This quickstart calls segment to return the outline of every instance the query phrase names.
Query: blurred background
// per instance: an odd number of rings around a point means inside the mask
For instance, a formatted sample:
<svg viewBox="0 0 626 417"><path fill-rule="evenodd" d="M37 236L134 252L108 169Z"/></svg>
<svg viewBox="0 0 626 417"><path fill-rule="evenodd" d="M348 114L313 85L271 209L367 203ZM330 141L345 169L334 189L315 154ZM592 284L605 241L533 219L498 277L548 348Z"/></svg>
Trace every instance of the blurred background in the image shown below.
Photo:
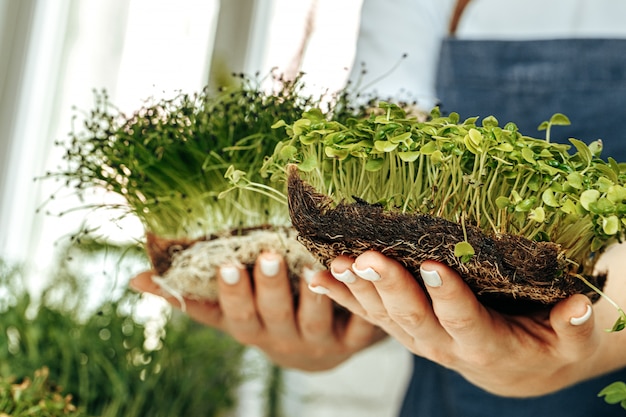
<svg viewBox="0 0 626 417"><path fill-rule="evenodd" d="M351 0L0 0L0 259L3 267L0 291L0 340L4 373L17 372L8 363L36 350L42 360L57 357L56 351L71 348L37 335L40 345L28 347L21 327L52 326L49 315L43 320L40 311L61 311L74 315L69 326L80 340L79 333L89 331L90 313L111 318L100 325L95 341L100 344L111 340L111 323L131 317L140 324L142 355L160 350L149 344L160 319L171 320L172 314L155 300L142 300L143 311L119 301L129 277L147 267L141 255L128 256L121 266L119 254L100 248L67 255L69 238L83 226L85 212L58 215L77 204L63 184L35 180L59 164L62 156L54 141L66 141L75 111L93 107L93 90L107 90L111 102L126 112L137 108L148 98L170 97L176 92L197 92L206 85L216 85L231 72L266 74L274 67L289 76L304 72L307 89L332 92L343 87L352 64L361 1ZM288 371L281 374L280 407L284 415L315 416L390 416L396 413L410 366L410 359L404 350L390 341L375 346L334 371L315 374ZM267 390L272 372L267 365L261 377L234 381L236 407L228 411L234 416L268 415ZM122 223L105 218L94 220L121 249L142 236L141 225L127 219ZM257 353L248 350L237 357L238 372L246 373L246 367L261 360ZM170 350L193 349L192 342L181 340ZM81 289L59 284L59 273L65 282L82 283ZM171 334L188 332L188 324L170 329ZM84 261L67 267L66 260L79 256ZM39 313L32 313L33 299L38 299ZM131 371L115 378L135 378ZM93 199L112 198L95 192ZM116 304L107 310L111 297ZM109 383L110 373L100 383ZM52 193L61 198L48 200ZM10 268L19 264L19 273ZM207 343L207 338L193 343ZM228 368L219 372L235 372Z"/></svg>
<svg viewBox="0 0 626 417"><path fill-rule="evenodd" d="M353 58L360 1L348 0L337 3L327 0L290 1L286 0L179 0L0 0L0 255L6 259L29 262L33 267L44 268L53 255L50 244L74 228L76 218L39 216L35 211L50 195L49 183L32 181L58 165L61 155L54 154L53 141L67 139L75 109L88 110L93 106L93 90L106 89L112 102L123 111L133 111L149 98L172 97L176 91L195 92L209 84L215 84L232 72L268 74L272 67L291 75L304 70L308 88L339 90L343 85Z"/></svg>

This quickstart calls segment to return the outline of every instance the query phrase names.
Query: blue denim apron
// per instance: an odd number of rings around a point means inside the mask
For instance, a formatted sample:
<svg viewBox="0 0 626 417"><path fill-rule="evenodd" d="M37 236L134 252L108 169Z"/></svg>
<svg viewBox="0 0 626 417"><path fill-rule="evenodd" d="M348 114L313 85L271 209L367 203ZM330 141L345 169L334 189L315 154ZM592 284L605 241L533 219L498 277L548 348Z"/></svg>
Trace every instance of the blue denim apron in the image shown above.
<svg viewBox="0 0 626 417"><path fill-rule="evenodd" d="M443 41L436 88L442 112L458 112L462 118L494 115L502 126L511 121L517 124L523 134L540 138L545 137L545 133L536 130L540 123L548 119L555 113L562 113L568 116L571 122L571 126L555 126L552 130L550 139L567 144L570 136L588 143L601 138L604 146L603 158L613 157L619 162L626 162L626 39L564 39L525 41L465 41L451 38Z"/></svg>
<svg viewBox="0 0 626 417"><path fill-rule="evenodd" d="M556 112L564 113L571 119L572 125L568 127L555 126L550 134L555 141L566 142L570 136L588 142L601 138L604 144L603 158L610 156L621 162L626 162L626 40L580 39L533 41L466 41L449 38L442 45L438 75L437 88L442 111L456 111L463 117L495 115L502 127L508 121L514 121L523 133L530 136L543 137L537 126ZM472 385L458 374L419 357L414 357L414 372L404 400L401 417L551 417L564 416L571 417L626 416L626 411L618 405L609 405L596 395L604 387L617 380L626 381L626 369L583 383L550 395L527 399L513 399L494 396Z"/></svg>

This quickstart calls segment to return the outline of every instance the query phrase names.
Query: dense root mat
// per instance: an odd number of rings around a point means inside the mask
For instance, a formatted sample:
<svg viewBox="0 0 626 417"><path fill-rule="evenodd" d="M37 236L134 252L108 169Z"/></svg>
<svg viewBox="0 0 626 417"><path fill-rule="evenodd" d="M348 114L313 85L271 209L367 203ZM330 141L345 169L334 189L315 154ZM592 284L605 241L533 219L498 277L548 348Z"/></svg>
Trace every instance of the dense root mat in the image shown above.
<svg viewBox="0 0 626 417"><path fill-rule="evenodd" d="M559 246L549 242L535 242L519 236L505 234L488 236L472 225L465 225L467 240L475 250L475 255L468 261L464 263L454 255L454 245L464 240L464 226L444 219L422 214L408 214L384 211L381 206L360 202L348 204L333 201L328 196L318 193L301 179L295 171L290 172L288 188L290 214L293 226L299 232L299 240L326 266L338 255L356 256L368 250L376 250L402 263L414 276L419 277L419 265L426 260L438 261L455 268L483 303L500 311L518 314L529 313L549 306L573 294L584 293L594 300L599 297L578 277ZM584 277L599 288L603 287L606 275Z"/></svg>

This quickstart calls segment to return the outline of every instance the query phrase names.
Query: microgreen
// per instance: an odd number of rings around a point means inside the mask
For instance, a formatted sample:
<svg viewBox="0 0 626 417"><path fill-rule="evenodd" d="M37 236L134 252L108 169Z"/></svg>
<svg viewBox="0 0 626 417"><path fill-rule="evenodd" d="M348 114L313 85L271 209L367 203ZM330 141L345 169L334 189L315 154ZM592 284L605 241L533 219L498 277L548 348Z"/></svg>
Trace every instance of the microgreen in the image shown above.
<svg viewBox="0 0 626 417"><path fill-rule="evenodd" d="M461 119L455 112L444 118L435 107L426 121L408 116L403 108L393 103L380 102L380 111L367 117L351 118L342 123L327 119L322 112L312 109L293 123L279 122L274 127L285 129L289 139L281 142L263 170L277 178L286 176L288 164L297 164L301 178L321 193L330 196L335 203L361 201L382 205L386 211L427 214L461 224L477 226L487 235L512 234L534 241L547 241L559 244L569 265L564 273L578 276L591 275L597 255L612 243L622 241L626 232L626 172L613 158L600 159L601 141L588 145L576 139L570 139L571 145L550 143L549 134L552 126L570 123L564 115L557 114L539 127L548 131L546 140L521 134L514 122L501 126L495 117ZM465 264L475 254L466 238L455 246L455 255ZM624 314L621 318L612 330L624 328Z"/></svg>
<svg viewBox="0 0 626 417"><path fill-rule="evenodd" d="M622 408L626 409L626 383L621 381L616 381L606 387L598 393L598 397L604 397L604 400L609 404L619 404Z"/></svg>
<svg viewBox="0 0 626 417"><path fill-rule="evenodd" d="M263 224L284 224L289 221L285 206L270 196L247 192L241 187L227 191L236 173L246 173L245 178L259 185L267 181L257 173L265 158L285 135L271 127L277 119L282 119L290 123L298 118L316 100L302 93L303 83L300 77L291 82L272 75L272 89L261 88L264 80L236 74L232 85L211 93L207 88L196 94L180 94L171 99L152 100L129 116L116 109L104 91L95 93L95 106L91 111L76 119L68 142L57 142L65 151L66 166L45 175L63 180L81 195L94 188L101 188L123 197L124 204L98 204L95 208L112 208L121 209L140 218L147 231L169 238L183 237L194 238L223 229Z"/></svg>

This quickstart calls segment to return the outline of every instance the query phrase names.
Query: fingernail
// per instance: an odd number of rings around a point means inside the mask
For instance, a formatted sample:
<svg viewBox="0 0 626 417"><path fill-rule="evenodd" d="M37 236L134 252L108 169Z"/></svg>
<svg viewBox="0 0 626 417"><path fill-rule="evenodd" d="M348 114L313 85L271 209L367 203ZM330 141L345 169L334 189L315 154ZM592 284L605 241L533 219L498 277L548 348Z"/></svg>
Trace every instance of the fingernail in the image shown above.
<svg viewBox="0 0 626 417"><path fill-rule="evenodd" d="M331 268L331 273L335 279L336 279L341 282L349 284L355 282L356 280L356 276L348 269L340 273L339 273L335 271Z"/></svg>
<svg viewBox="0 0 626 417"><path fill-rule="evenodd" d="M431 287L438 287L442 286L442 281L437 271L434 270L432 271L425 270L420 268L420 273L423 280L425 284Z"/></svg>
<svg viewBox="0 0 626 417"><path fill-rule="evenodd" d="M309 290L317 294L324 295L326 295L330 293L330 291L326 288L322 286L313 286L309 284L308 286Z"/></svg>
<svg viewBox="0 0 626 417"><path fill-rule="evenodd" d="M578 317L572 317L570 320L570 324L575 325L573 326L578 326L583 324L589 320L592 314L592 307L588 304L587 304L585 313L582 316Z"/></svg>
<svg viewBox="0 0 626 417"><path fill-rule="evenodd" d="M220 269L220 276L224 282L230 285L234 285L239 282L240 278L240 273L238 268L234 266L222 266Z"/></svg>
<svg viewBox="0 0 626 417"><path fill-rule="evenodd" d="M308 267L304 267L302 271L302 276L306 283L309 284L310 284L313 278L316 273L317 272Z"/></svg>
<svg viewBox="0 0 626 417"><path fill-rule="evenodd" d="M269 257L261 256L260 259L260 268L262 273L267 277L272 277L277 275L279 271L280 267L280 260L275 257Z"/></svg>
<svg viewBox="0 0 626 417"><path fill-rule="evenodd" d="M369 267L363 270L358 269L356 265L356 263L355 262L352 266L352 270L361 278L370 281L378 281L382 278L381 277L373 268Z"/></svg>

